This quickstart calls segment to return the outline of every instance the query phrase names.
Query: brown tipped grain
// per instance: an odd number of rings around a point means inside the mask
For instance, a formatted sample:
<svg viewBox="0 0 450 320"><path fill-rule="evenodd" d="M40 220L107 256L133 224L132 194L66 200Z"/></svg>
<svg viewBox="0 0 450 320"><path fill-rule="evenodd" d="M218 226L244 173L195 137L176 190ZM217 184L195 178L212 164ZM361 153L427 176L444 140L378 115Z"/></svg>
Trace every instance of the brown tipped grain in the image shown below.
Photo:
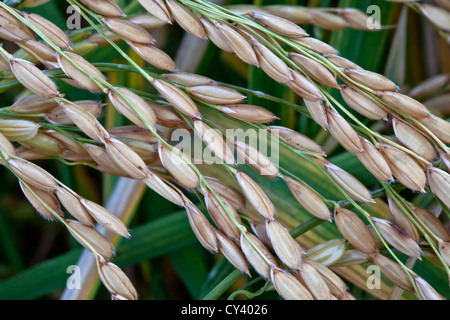
<svg viewBox="0 0 450 320"><path fill-rule="evenodd" d="M64 215L61 209L60 203L53 193L37 188L31 185L26 184L19 180L19 184L23 193L31 204L37 211L42 217L48 220L55 220L57 215L63 217Z"/></svg>
<svg viewBox="0 0 450 320"><path fill-rule="evenodd" d="M153 43L155 40L144 28L137 24L130 21L118 18L107 17L103 17L102 20L110 30L117 34L126 40L141 43Z"/></svg>
<svg viewBox="0 0 450 320"><path fill-rule="evenodd" d="M181 151L174 147L171 149L164 144L159 142L158 146L160 159L166 170L170 172L173 177L182 185L187 188L196 188L200 185L200 180L197 174L189 165L179 154L181 154Z"/></svg>
<svg viewBox="0 0 450 320"><path fill-rule="evenodd" d="M145 163L139 155L124 143L114 138L109 138L105 140L105 144L106 150L110 157L117 166L124 172L131 177L135 179L145 179L148 175L148 170Z"/></svg>
<svg viewBox="0 0 450 320"><path fill-rule="evenodd" d="M125 14L119 6L112 1L110 0L80 0L81 2L87 6L87 7L100 14L109 17L123 17L126 15Z"/></svg>
<svg viewBox="0 0 450 320"><path fill-rule="evenodd" d="M89 250L93 249L100 255L106 259L110 259L113 254L113 247L111 243L100 233L94 228L77 221L69 219L65 220L68 225L68 229L72 236L82 245Z"/></svg>
<svg viewBox="0 0 450 320"><path fill-rule="evenodd" d="M270 269L270 278L277 292L286 300L314 300L313 296L293 275L284 270L279 268L274 267Z"/></svg>
<svg viewBox="0 0 450 320"><path fill-rule="evenodd" d="M224 203L224 208L220 203L211 191L207 190L205 194L205 203L209 214L215 224L226 236L235 241L239 241L240 231L238 226L234 223L241 224L241 220L238 214L234 208L230 205L226 199L222 198L220 200Z"/></svg>
<svg viewBox="0 0 450 320"><path fill-rule="evenodd" d="M117 266L109 261L105 261L100 264L99 273L100 278L105 287L109 290L113 297L118 296L122 299L131 300L137 300L138 296L136 290L131 282L125 273Z"/></svg>
<svg viewBox="0 0 450 320"><path fill-rule="evenodd" d="M175 86L164 81L157 79L153 79L152 83L161 95L176 109L186 115L193 118L200 119L200 115L197 107L193 100L188 96L181 90Z"/></svg>
<svg viewBox="0 0 450 320"><path fill-rule="evenodd" d="M258 184L253 180L246 174L242 172L237 171L235 176L247 199L252 205L261 215L270 220L274 219L275 215L275 208L272 202Z"/></svg>
<svg viewBox="0 0 450 320"><path fill-rule="evenodd" d="M301 205L309 212L315 216L321 219L331 221L330 213L327 206L319 196L312 190L293 179L289 177L285 177L284 179L287 185L294 196Z"/></svg>
<svg viewBox="0 0 450 320"><path fill-rule="evenodd" d="M10 66L13 73L19 82L31 91L37 95L43 98L48 99L62 96L59 92L54 82L42 71L33 64L25 60L14 58L10 58Z"/></svg>
<svg viewBox="0 0 450 320"><path fill-rule="evenodd" d="M407 255L415 258L420 259L421 252L419 247L417 243L413 240L405 233L398 227L393 223L387 220L372 217L371 219L374 224L375 228L379 231L381 235L388 243L401 252Z"/></svg>
<svg viewBox="0 0 450 320"><path fill-rule="evenodd" d="M218 252L218 243L215 230L214 228L198 208L184 196L183 197L185 204L186 212L188 216L189 222L192 229L197 238L204 248L212 252Z"/></svg>
<svg viewBox="0 0 450 320"><path fill-rule="evenodd" d="M128 119L138 126L147 130L148 126L154 128L156 124L156 117L155 113L145 100L138 95L127 89L123 88L115 88L115 90L109 90L108 96L111 102L116 109L123 115Z"/></svg>
<svg viewBox="0 0 450 320"><path fill-rule="evenodd" d="M294 240L287 229L278 222L274 220L266 220L266 226L267 234L270 240L272 246L279 259L287 266L292 269L297 269L301 268L301 254L304 252L300 245Z"/></svg>
<svg viewBox="0 0 450 320"><path fill-rule="evenodd" d="M440 169L432 167L429 167L427 171L428 183L433 193L450 209L450 175L446 172Z"/></svg>
<svg viewBox="0 0 450 320"><path fill-rule="evenodd" d="M70 49L70 41L67 35L57 26L52 22L45 18L37 14L31 13L26 13L24 17L28 20L37 28L54 44L61 48L66 48Z"/></svg>
<svg viewBox="0 0 450 320"><path fill-rule="evenodd" d="M210 127L201 120L194 120L194 127L195 131L201 138L205 143L208 148L219 158L223 161L228 164L235 164L234 156L231 150L226 143L220 131L214 129Z"/></svg>
<svg viewBox="0 0 450 320"><path fill-rule="evenodd" d="M406 95L397 92L377 91L376 94L379 97L385 102L390 105L390 107L412 117L420 119L430 117L429 111L423 104L412 98Z"/></svg>
<svg viewBox="0 0 450 320"><path fill-rule="evenodd" d="M375 240L370 231L360 218L353 212L347 209L341 208L335 210L335 221L337 226L339 230L348 241L357 249L365 253L373 253L377 251L377 246Z"/></svg>
<svg viewBox="0 0 450 320"><path fill-rule="evenodd" d="M138 0L139 3L150 13L161 20L166 22L167 23L171 23L171 16L169 10L163 1L143 0Z"/></svg>
<svg viewBox="0 0 450 320"><path fill-rule="evenodd" d="M380 151L383 155L387 161L395 178L396 178L403 184L407 187L413 190L417 191L424 192L424 188L426 181L426 176L421 166L410 156L404 152L398 149L391 146L384 144L380 144Z"/></svg>
<svg viewBox="0 0 450 320"><path fill-rule="evenodd" d="M246 97L241 94L237 91L229 88L216 85L203 85L190 87L186 91L199 99L209 103L222 105L235 104L242 102Z"/></svg>
<svg viewBox="0 0 450 320"><path fill-rule="evenodd" d="M388 92L393 91L393 92L397 91L397 87L394 82L382 75L371 71L360 69L349 69L345 68L344 72L349 78L374 90L386 91Z"/></svg>
<svg viewBox="0 0 450 320"><path fill-rule="evenodd" d="M238 158L238 163L244 164L244 163L248 165L260 174L269 178L273 179L280 176L279 171L276 165L265 155L256 148L252 146L241 141L236 140L234 143L235 150Z"/></svg>
<svg viewBox="0 0 450 320"><path fill-rule="evenodd" d="M174 20L187 32L193 35L198 38L207 39L206 31L203 26L199 19L193 12L183 5L177 1L173 0L166 0L165 2Z"/></svg>
<svg viewBox="0 0 450 320"><path fill-rule="evenodd" d="M358 153L363 151L359 135L356 132L351 126L340 114L335 111L331 109L327 109L327 114L328 128L331 134L339 143L343 148L352 153Z"/></svg>
<svg viewBox="0 0 450 320"><path fill-rule="evenodd" d="M256 271L263 277L269 280L270 276L270 269L273 267L277 267L277 263L275 259L272 255L264 245L257 237L250 233L241 234L240 242L241 248L244 254L248 261Z"/></svg>
<svg viewBox="0 0 450 320"><path fill-rule="evenodd" d="M371 260L380 268L382 274L392 282L399 287L410 292L414 292L414 288L410 279L408 275L400 265L396 262L378 253L371 256Z"/></svg>
<svg viewBox="0 0 450 320"><path fill-rule="evenodd" d="M257 56L261 69L269 76L276 81L280 83L287 83L293 80L290 70L284 61L276 55L270 50L265 46L260 43L256 42L252 44Z"/></svg>
<svg viewBox="0 0 450 320"><path fill-rule="evenodd" d="M219 30L222 35L226 40L229 45L238 58L250 65L259 66L259 63L255 52L252 47L242 35L238 32L228 25L220 22L216 22L215 25Z"/></svg>
<svg viewBox="0 0 450 320"><path fill-rule="evenodd" d="M360 114L371 119L376 120L387 120L388 115L379 102L373 99L367 95L349 86L341 86L341 94L344 100L348 106Z"/></svg>
<svg viewBox="0 0 450 320"><path fill-rule="evenodd" d="M376 178L382 181L388 181L393 180L392 173L388 163L386 161L383 156L378 150L375 146L366 139L361 137L361 144L363 152L355 154L368 171L372 173Z"/></svg>
<svg viewBox="0 0 450 320"><path fill-rule="evenodd" d="M362 202L374 202L367 188L358 180L354 176L333 164L327 163L325 166L327 172L334 181L352 198L357 201Z"/></svg>
<svg viewBox="0 0 450 320"><path fill-rule="evenodd" d="M334 76L323 65L316 61L310 58L303 55L297 53L291 52L289 56L295 64L301 68L306 74L318 82L324 85L337 88L338 85Z"/></svg>
<svg viewBox="0 0 450 320"><path fill-rule="evenodd" d="M205 179L209 185L220 197L225 199L234 209L239 210L245 210L246 204L245 197L236 189L218 179L206 176L205 175Z"/></svg>
<svg viewBox="0 0 450 320"><path fill-rule="evenodd" d="M234 105L230 105L220 106L219 110L232 117L240 120L255 123L266 123L271 122L278 119L273 113L264 108L257 106L253 105L241 104L236 104Z"/></svg>
<svg viewBox="0 0 450 320"><path fill-rule="evenodd" d="M424 158L430 161L438 157L438 155L434 147L427 138L416 129L407 123L397 119L395 117L392 121L392 125L396 136L402 144L412 151Z"/></svg>
<svg viewBox="0 0 450 320"><path fill-rule="evenodd" d="M79 55L74 53L68 52L64 52L64 56L58 54L57 56L58 62L65 74L71 78L77 83L79 87L90 90L95 91L102 90L96 82L98 79L105 80L104 75L95 67L85 59ZM83 71L79 70L80 67ZM90 75L85 74L86 72Z"/></svg>
<svg viewBox="0 0 450 320"><path fill-rule="evenodd" d="M292 80L291 82L287 83L287 86L298 95L306 100L313 101L317 101L322 99L322 95L320 91L316 85L303 75L296 71L291 70Z"/></svg>
<svg viewBox="0 0 450 320"><path fill-rule="evenodd" d="M265 26L269 29L279 34L287 37L296 38L304 37L308 35L303 29L294 23L290 21L280 17L273 15L265 13L257 12L253 12L249 14L249 15L261 24Z"/></svg>

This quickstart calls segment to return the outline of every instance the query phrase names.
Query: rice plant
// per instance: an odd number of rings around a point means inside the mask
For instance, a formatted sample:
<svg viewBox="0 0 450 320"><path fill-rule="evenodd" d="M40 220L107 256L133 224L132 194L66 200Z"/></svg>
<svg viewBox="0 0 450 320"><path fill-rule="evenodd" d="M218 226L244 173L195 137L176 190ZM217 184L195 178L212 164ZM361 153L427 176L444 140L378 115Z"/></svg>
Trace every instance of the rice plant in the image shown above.
<svg viewBox="0 0 450 320"><path fill-rule="evenodd" d="M450 2L317 0L299 1L110 0L0 1L0 95L0 146L2 186L0 196L0 299L226 300L445 300L449 298L450 234L450 160L449 87Z"/></svg>

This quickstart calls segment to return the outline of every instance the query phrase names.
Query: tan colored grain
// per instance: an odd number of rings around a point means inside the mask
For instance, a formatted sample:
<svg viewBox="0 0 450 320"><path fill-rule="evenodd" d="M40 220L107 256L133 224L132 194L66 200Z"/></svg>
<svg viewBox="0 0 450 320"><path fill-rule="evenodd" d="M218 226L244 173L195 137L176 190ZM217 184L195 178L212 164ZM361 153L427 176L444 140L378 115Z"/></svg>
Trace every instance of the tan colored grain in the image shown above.
<svg viewBox="0 0 450 320"><path fill-rule="evenodd" d="M344 254L348 251L345 247L346 243L345 239L331 239L333 240L326 241L318 244L311 248L306 251L305 255L310 259L322 264L322 265L327 266L334 265L342 260Z"/></svg>
<svg viewBox="0 0 450 320"><path fill-rule="evenodd" d="M419 247L417 243L413 240L405 233L398 227L393 223L385 219L381 219L373 217L371 217L372 222L373 222L375 227L380 233L384 240L392 246L401 252L411 257L415 258L420 259L421 252Z"/></svg>
<svg viewBox="0 0 450 320"><path fill-rule="evenodd" d="M367 253L373 253L377 251L377 246L375 240L370 231L360 218L353 212L347 209L341 208L335 209L335 221L337 226L339 230L348 241L357 249L362 252Z"/></svg>
<svg viewBox="0 0 450 320"><path fill-rule="evenodd" d="M286 300L314 300L314 298L311 294L293 275L282 269L274 267L270 268L270 278L277 292Z"/></svg>
<svg viewBox="0 0 450 320"><path fill-rule="evenodd" d="M438 168L428 167L427 173L428 183L433 193L450 209L450 175L446 172Z"/></svg>
<svg viewBox="0 0 450 320"><path fill-rule="evenodd" d="M51 221L56 220L55 213L63 218L64 215L61 209L60 203L53 193L40 189L30 185L26 184L19 180L19 184L22 191L27 199L42 217L46 219ZM47 205L51 210L47 209Z"/></svg>
<svg viewBox="0 0 450 320"><path fill-rule="evenodd" d="M407 187L413 190L417 191L424 192L424 188L426 181L426 176L421 166L410 156L401 150L391 146L384 144L380 144L380 151L383 155L387 161L395 178L396 178L403 184Z"/></svg>
<svg viewBox="0 0 450 320"><path fill-rule="evenodd" d="M325 166L327 172L334 181L352 198L357 201L362 202L374 202L367 188L358 180L352 175L344 170L333 164L327 163Z"/></svg>
<svg viewBox="0 0 450 320"><path fill-rule="evenodd" d="M118 18L108 17L103 17L102 20L110 30L117 34L126 40L141 43L153 43L155 40L144 28L137 24L133 22L126 20Z"/></svg>
<svg viewBox="0 0 450 320"><path fill-rule="evenodd" d="M105 261L100 264L99 272L100 278L107 289L112 293L113 299L118 296L120 299L133 300L137 300L138 298L137 292L132 283L124 272L117 266L109 261Z"/></svg>
<svg viewBox="0 0 450 320"><path fill-rule="evenodd" d="M263 216L268 219L274 219L275 215L275 208L272 202L258 184L246 174L243 172L237 171L235 176L243 192L247 199L258 212Z"/></svg>
<svg viewBox="0 0 450 320"><path fill-rule="evenodd" d="M266 123L271 122L278 119L273 113L264 108L258 106L245 104L236 104L232 105L228 105L220 106L219 110L232 117L240 120L255 123Z"/></svg>
<svg viewBox="0 0 450 320"><path fill-rule="evenodd" d="M299 243L294 240L287 229L282 225L278 222L274 220L266 220L266 226L267 234L271 242L272 246L278 257L285 265L292 269L301 269L301 255L304 251L301 247Z"/></svg>
<svg viewBox="0 0 450 320"><path fill-rule="evenodd" d="M13 73L19 82L31 91L37 95L43 98L48 99L63 96L59 92L54 82L42 71L33 64L25 60L20 59L16 58L10 58L10 66Z"/></svg>

